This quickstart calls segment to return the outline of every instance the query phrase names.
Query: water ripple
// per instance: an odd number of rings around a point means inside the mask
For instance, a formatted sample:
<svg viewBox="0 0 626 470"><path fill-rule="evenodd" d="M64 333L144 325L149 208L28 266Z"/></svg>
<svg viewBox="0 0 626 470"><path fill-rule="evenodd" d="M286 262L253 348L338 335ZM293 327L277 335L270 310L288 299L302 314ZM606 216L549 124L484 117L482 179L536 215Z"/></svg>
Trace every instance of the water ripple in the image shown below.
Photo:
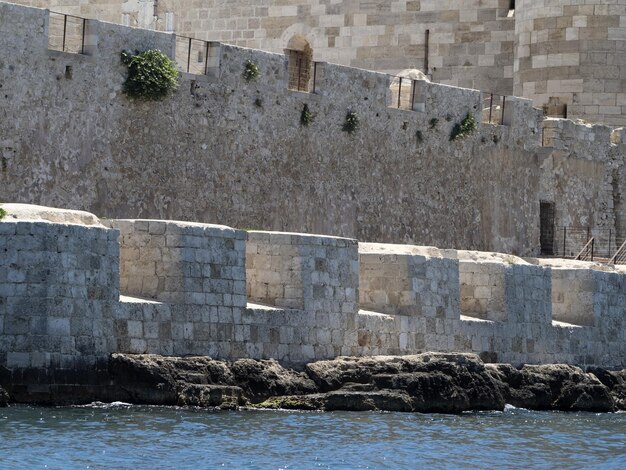
<svg viewBox="0 0 626 470"><path fill-rule="evenodd" d="M610 414L535 412L508 407L504 413L470 413L459 415L434 415L393 413L303 412L264 411L218 412L208 410L133 406L123 403L67 408L14 407L0 410L0 468L93 468L144 469L174 468L178 470L211 468L290 469L467 468L510 468L522 466L536 468L626 468L626 414Z"/></svg>

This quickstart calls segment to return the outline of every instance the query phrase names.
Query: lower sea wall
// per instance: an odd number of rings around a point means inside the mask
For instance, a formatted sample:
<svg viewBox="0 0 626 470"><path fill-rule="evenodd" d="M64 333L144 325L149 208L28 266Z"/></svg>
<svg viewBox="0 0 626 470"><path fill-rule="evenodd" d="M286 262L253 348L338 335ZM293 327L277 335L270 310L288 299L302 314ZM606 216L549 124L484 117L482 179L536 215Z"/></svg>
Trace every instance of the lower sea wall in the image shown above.
<svg viewBox="0 0 626 470"><path fill-rule="evenodd" d="M559 363L619 368L626 366L626 329L625 324L626 272L623 267L559 260L518 258L512 255L361 242L352 239L304 234L236 230L222 226L170 221L138 220L99 220L91 214L16 204L4 204L7 215L0 223L0 320L0 366L8 370L47 370L70 374L77 369L97 368L112 353L207 356L224 360L273 359L294 366L344 356L409 355L427 351L476 353L486 362L505 362L513 365Z"/></svg>

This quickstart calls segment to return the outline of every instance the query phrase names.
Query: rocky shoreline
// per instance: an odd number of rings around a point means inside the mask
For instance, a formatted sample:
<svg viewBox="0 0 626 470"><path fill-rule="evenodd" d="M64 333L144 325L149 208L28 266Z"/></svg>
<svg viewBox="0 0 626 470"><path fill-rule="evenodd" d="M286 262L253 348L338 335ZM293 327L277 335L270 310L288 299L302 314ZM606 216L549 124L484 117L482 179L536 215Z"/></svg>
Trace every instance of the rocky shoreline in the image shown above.
<svg viewBox="0 0 626 470"><path fill-rule="evenodd" d="M135 404L208 407L224 409L249 408L312 410L345 410L352 411L375 410L410 412L457 413L476 410L503 410L506 404L533 410L549 410L609 412L626 409L626 370L614 371L591 367L586 370L570 365L525 365L519 369L507 364L485 364L474 354L425 353L410 356L345 357L307 364L302 370L289 369L272 360L243 359L233 362L214 360L207 357L166 357L154 355L113 354L108 360L105 383L87 388L71 385L56 388L55 393L39 394L37 400L13 387L11 383L0 383L0 407L12 403L62 404L79 404L91 401L121 401Z"/></svg>

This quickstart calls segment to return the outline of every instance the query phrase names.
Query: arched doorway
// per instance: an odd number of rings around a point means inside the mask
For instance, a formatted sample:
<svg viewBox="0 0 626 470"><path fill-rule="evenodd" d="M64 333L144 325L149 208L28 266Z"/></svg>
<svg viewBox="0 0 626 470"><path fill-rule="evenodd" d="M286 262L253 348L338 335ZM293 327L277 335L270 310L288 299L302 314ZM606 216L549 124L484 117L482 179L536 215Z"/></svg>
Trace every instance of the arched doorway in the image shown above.
<svg viewBox="0 0 626 470"><path fill-rule="evenodd" d="M285 50L288 60L288 88L293 90L309 92L310 88L311 74L311 70L313 51L308 42L302 35L296 35L291 38Z"/></svg>

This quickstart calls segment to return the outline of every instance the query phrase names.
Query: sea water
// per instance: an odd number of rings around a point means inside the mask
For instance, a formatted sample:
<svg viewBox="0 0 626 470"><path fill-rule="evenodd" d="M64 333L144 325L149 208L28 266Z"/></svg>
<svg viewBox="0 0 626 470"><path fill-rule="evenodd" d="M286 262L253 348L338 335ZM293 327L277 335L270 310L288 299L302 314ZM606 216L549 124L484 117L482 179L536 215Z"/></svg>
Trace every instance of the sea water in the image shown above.
<svg viewBox="0 0 626 470"><path fill-rule="evenodd" d="M593 414L584 413L535 412L509 407L503 412L485 412L456 415L359 412L216 411L197 409L94 404L86 407L49 408L18 406L0 409L0 469L44 468L186 469L237 468L257 469L496 468L605 468L626 469L626 413Z"/></svg>

